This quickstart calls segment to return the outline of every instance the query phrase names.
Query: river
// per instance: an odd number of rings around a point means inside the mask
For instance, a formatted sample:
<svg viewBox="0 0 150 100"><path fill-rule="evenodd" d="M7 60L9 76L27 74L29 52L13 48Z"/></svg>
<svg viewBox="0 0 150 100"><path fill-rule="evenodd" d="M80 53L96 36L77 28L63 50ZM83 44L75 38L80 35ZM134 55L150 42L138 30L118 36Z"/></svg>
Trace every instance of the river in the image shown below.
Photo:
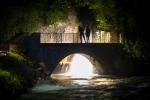
<svg viewBox="0 0 150 100"><path fill-rule="evenodd" d="M48 80L44 80L37 82L34 87L30 90L30 93L22 95L20 99L21 100L150 100L150 77L135 77L137 76L129 77L122 77L114 76L104 75L102 76L97 76L91 79L85 79L81 78L75 79L69 79L62 76L61 76L59 80L50 79Z"/></svg>

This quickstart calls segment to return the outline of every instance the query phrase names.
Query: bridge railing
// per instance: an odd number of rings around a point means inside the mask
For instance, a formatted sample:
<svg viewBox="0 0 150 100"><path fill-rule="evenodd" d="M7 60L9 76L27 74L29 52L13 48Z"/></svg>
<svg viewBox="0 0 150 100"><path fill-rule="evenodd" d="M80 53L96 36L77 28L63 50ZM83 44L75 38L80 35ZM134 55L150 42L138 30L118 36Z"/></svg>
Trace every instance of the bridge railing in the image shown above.
<svg viewBox="0 0 150 100"><path fill-rule="evenodd" d="M40 36L40 43L79 43L80 42L79 38L80 40L79 34L75 33L41 33Z"/></svg>
<svg viewBox="0 0 150 100"><path fill-rule="evenodd" d="M80 37L79 33L40 33L40 43L80 43ZM89 43L120 43L119 40L120 42L120 37L117 36L119 35L110 34L110 32L101 32L101 33L93 35L91 34L90 36ZM83 41L83 43L85 43L84 39L82 39ZM85 38L86 40L86 37Z"/></svg>

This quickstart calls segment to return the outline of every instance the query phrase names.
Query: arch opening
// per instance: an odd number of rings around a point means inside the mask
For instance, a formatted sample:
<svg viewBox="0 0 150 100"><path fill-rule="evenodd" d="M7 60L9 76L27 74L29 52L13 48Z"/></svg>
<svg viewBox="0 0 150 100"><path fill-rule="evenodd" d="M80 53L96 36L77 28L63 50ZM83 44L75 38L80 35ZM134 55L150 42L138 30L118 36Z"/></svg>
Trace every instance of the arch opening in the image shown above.
<svg viewBox="0 0 150 100"><path fill-rule="evenodd" d="M68 79L72 78L75 79L90 79L99 75L99 72L103 70L99 67L96 67L96 63L97 63L94 58L88 55L79 53L73 53L75 54L71 54L67 56L59 62L57 66L51 75L51 78L56 79L65 79L63 78Z"/></svg>

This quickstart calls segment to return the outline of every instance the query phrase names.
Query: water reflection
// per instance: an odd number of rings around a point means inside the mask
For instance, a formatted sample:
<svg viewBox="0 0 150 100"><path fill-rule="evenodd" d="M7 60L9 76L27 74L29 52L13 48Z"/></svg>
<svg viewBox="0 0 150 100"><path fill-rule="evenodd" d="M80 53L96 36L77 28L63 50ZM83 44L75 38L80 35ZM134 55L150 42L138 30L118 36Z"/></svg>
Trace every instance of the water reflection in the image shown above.
<svg viewBox="0 0 150 100"><path fill-rule="evenodd" d="M102 75L104 76L100 75L96 75L94 78L94 75L91 79L81 78L73 78L66 76L63 74L52 74L54 75L50 76L54 78L52 79L56 81L60 84L66 85L64 84L73 85L77 85L82 87L83 86L89 86L87 87L92 86L96 86L103 85L107 86L108 84L108 86L122 83L123 82L125 82L124 79L119 79L121 78L117 79L115 79L112 75L111 77L107 75Z"/></svg>
<svg viewBox="0 0 150 100"><path fill-rule="evenodd" d="M148 77L149 78L143 77L130 77L128 78L124 77L104 76L100 76L88 80L82 79L70 79L52 80L54 79L47 80L43 80L38 83L32 88L31 93L21 96L23 97L19 100L149 100L150 98L149 92L150 86L150 82L149 84L150 78ZM80 85L78 84L76 83L80 83Z"/></svg>
<svg viewBox="0 0 150 100"><path fill-rule="evenodd" d="M108 75L99 75L95 73L94 68L91 64L90 62L89 65L85 65L90 61L87 59L85 59L85 57L81 55L76 55L73 59L73 55L71 55L60 62L63 66L59 67L58 73L56 73L56 72L52 74L49 80L42 80L37 83L31 90L31 94L23 95L21 99L22 100L149 100L150 98L149 92L145 92L150 90L150 78L148 77L124 77ZM63 64L67 64L67 66L65 65Z"/></svg>
<svg viewBox="0 0 150 100"><path fill-rule="evenodd" d="M89 85L89 81L87 80L72 80L72 84L83 85Z"/></svg>

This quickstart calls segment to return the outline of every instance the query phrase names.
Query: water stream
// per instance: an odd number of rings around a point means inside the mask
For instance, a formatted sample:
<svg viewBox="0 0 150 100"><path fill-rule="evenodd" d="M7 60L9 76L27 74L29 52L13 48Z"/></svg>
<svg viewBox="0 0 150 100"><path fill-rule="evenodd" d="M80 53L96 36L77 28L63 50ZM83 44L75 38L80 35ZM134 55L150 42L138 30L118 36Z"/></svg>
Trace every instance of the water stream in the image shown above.
<svg viewBox="0 0 150 100"><path fill-rule="evenodd" d="M150 91L149 93L150 85L150 78L148 77L126 77L110 76L106 75L104 76L98 76L94 77L91 79L85 79L79 78L75 79L71 78L72 79L64 78L67 76L60 76L62 77L61 80L56 80L52 79L39 81L31 90L30 93L22 95L21 99L19 100L149 100L150 98Z"/></svg>

